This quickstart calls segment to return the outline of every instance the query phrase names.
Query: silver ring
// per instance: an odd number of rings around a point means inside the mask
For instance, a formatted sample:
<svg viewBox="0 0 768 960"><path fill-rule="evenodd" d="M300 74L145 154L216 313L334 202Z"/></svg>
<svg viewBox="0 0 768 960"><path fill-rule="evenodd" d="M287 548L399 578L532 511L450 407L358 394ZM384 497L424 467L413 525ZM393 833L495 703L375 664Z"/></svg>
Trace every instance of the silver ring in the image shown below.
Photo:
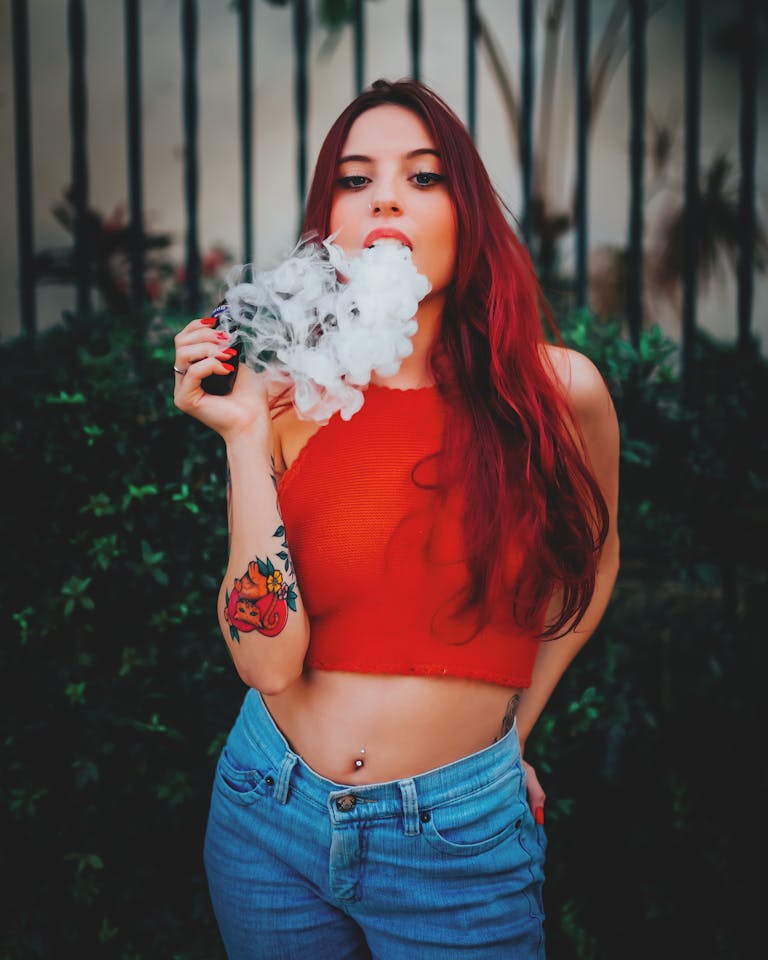
<svg viewBox="0 0 768 960"><path fill-rule="evenodd" d="M184 376L185 375L187 371L185 370L181 370L174 365L173 368L174 372L182 376Z"/></svg>

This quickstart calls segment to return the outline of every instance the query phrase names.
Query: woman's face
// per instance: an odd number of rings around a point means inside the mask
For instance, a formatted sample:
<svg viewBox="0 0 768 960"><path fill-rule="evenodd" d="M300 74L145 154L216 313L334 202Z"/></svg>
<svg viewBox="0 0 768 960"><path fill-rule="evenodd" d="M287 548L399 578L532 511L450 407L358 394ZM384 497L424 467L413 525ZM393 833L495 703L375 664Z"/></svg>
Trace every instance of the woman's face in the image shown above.
<svg viewBox="0 0 768 960"><path fill-rule="evenodd" d="M412 248L414 265L432 284L431 298L443 294L453 277L455 268L457 228L454 205L446 184L441 160L435 144L421 119L409 110L398 105L382 105L362 113L351 126L339 160L330 218L330 233L338 232L335 242L349 255L359 255L361 250L378 242L401 242Z"/></svg>

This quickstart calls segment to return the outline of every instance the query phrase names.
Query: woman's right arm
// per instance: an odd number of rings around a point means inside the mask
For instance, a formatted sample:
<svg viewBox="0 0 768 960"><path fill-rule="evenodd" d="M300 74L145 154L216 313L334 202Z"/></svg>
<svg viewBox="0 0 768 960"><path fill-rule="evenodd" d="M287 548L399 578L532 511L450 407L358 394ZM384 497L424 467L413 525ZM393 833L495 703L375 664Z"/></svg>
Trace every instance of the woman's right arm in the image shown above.
<svg viewBox="0 0 768 960"><path fill-rule="evenodd" d="M218 599L219 624L240 678L248 685L268 694L280 693L301 674L309 637L308 621L295 579L277 497L275 475L275 436L265 386L253 372L241 364L231 394L219 396L206 393L200 384L206 376L227 374L221 340L206 319L192 321L175 338L177 369L186 371L183 376L176 374L174 398L177 407L218 432L226 444L228 471L229 557Z"/></svg>

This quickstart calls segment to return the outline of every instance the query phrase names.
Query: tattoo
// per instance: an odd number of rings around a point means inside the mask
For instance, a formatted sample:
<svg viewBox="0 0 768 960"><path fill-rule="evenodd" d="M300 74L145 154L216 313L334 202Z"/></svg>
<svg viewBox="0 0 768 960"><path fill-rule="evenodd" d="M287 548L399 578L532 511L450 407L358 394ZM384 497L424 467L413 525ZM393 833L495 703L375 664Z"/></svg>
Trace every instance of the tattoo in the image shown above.
<svg viewBox="0 0 768 960"><path fill-rule="evenodd" d="M232 591L225 594L225 604L224 617L230 628L231 639L240 643L240 633L256 631L267 637L277 636L285 628L289 611L297 612L297 596L295 580L291 583L267 556L264 560L257 558L249 563L248 568L241 578L235 578ZM282 562L286 576L292 572L292 564L285 539L285 529L281 524L272 535L281 540L281 549L275 555Z"/></svg>
<svg viewBox="0 0 768 960"><path fill-rule="evenodd" d="M502 722L501 727L500 738L506 735L512 729L517 711L519 706L520 698L520 694L514 694L508 702Z"/></svg>

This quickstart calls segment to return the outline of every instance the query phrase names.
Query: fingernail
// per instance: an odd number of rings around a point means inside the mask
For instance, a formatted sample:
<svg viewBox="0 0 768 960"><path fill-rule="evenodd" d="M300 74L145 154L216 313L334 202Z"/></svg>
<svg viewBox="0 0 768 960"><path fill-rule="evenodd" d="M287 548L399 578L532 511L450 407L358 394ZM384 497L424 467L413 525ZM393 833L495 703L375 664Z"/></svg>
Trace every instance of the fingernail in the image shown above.
<svg viewBox="0 0 768 960"><path fill-rule="evenodd" d="M232 372L235 368L230 364L222 362L222 366L224 367L227 372Z"/></svg>
<svg viewBox="0 0 768 960"><path fill-rule="evenodd" d="M216 323L216 318L212 317L205 317L207 318L202 318L200 322L205 325L210 326L214 326Z"/></svg>
<svg viewBox="0 0 768 960"><path fill-rule="evenodd" d="M220 331L216 333L217 338L221 340L229 340L229 334L223 331Z"/></svg>
<svg viewBox="0 0 768 960"><path fill-rule="evenodd" d="M543 825L544 823L544 810L543 806L537 806L534 811L534 817L536 824Z"/></svg>
<svg viewBox="0 0 768 960"><path fill-rule="evenodd" d="M236 355L237 351L235 348L228 348L217 355L217 358L226 357L231 357Z"/></svg>

